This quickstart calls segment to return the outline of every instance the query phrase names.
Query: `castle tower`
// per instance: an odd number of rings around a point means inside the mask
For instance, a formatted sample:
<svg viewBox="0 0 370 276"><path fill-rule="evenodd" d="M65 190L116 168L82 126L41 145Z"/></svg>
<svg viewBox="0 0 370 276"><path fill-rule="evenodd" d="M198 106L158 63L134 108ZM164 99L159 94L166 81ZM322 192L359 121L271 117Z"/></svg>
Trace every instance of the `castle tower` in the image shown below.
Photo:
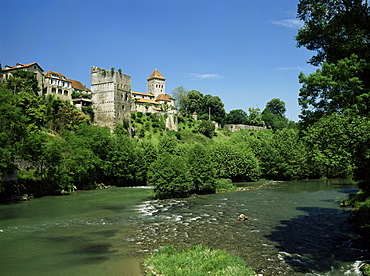
<svg viewBox="0 0 370 276"><path fill-rule="evenodd" d="M151 75L147 80L147 92L155 96L156 99L160 94L165 94L165 80L166 80L159 71L158 69L155 69L153 73Z"/></svg>
<svg viewBox="0 0 370 276"><path fill-rule="evenodd" d="M113 129L117 123L123 123L124 118L130 122L131 98L131 76L126 75L119 72L115 72L114 69L106 70L93 66L91 68L91 83L92 101L94 104L94 123L100 126L107 126L111 129Z"/></svg>

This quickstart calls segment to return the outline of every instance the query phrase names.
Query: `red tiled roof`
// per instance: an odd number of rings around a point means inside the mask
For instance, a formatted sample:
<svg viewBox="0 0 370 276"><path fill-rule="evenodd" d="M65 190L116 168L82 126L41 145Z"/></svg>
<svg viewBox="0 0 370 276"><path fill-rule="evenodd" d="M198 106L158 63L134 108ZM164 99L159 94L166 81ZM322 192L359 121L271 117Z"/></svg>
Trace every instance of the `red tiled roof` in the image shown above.
<svg viewBox="0 0 370 276"><path fill-rule="evenodd" d="M11 70L25 68L29 67L33 65L37 65L41 70L42 71L44 70L35 62L32 63L26 64L17 63L16 66L12 66L8 65L4 66L7 67L3 69L3 71L7 70Z"/></svg>
<svg viewBox="0 0 370 276"><path fill-rule="evenodd" d="M72 83L72 87L79 90L85 91L89 91L91 90L86 87L80 82L76 80L68 79L66 80L69 81Z"/></svg>
<svg viewBox="0 0 370 276"><path fill-rule="evenodd" d="M147 80L149 80L155 78L165 80L165 79L161 73L160 73L158 69L155 69L153 73L151 75Z"/></svg>
<svg viewBox="0 0 370 276"><path fill-rule="evenodd" d="M170 95L166 94L159 94L157 97L156 101L169 101L169 102L173 100L174 100Z"/></svg>

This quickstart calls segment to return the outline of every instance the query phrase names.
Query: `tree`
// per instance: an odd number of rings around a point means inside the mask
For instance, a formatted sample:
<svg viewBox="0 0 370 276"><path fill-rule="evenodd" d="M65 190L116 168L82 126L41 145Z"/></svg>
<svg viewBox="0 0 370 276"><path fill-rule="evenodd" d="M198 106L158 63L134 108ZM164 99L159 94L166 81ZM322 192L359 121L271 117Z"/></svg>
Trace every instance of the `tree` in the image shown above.
<svg viewBox="0 0 370 276"><path fill-rule="evenodd" d="M38 96L40 88L39 88L37 79L36 79L34 74L31 72L26 71L22 70L17 70L11 74L13 75L7 79L4 83L6 88L10 90L15 94L16 94L21 91L27 92L35 96Z"/></svg>
<svg viewBox="0 0 370 276"><path fill-rule="evenodd" d="M309 62L316 66L323 62L334 63L344 58L348 58L354 53L361 59L369 60L370 56L369 46L370 38L370 18L368 5L361 0L300 0L297 13L298 18L304 22L304 26L299 30L296 39L298 47L305 47L309 50L316 51L317 55L312 57Z"/></svg>
<svg viewBox="0 0 370 276"><path fill-rule="evenodd" d="M199 124L198 131L202 134L210 138L212 138L214 136L215 130L215 126L213 122L204 120Z"/></svg>
<svg viewBox="0 0 370 276"><path fill-rule="evenodd" d="M19 143L27 136L26 123L26 118L23 112L20 108L15 105L18 99L16 95L12 94L12 92L4 88L0 83L0 152L0 174L7 170L12 170L14 167L14 158L17 156Z"/></svg>
<svg viewBox="0 0 370 276"><path fill-rule="evenodd" d="M231 110L226 116L225 123L228 124L246 124L248 119L248 115L244 110L240 109L235 109L237 110Z"/></svg>
<svg viewBox="0 0 370 276"><path fill-rule="evenodd" d="M223 125L225 120L226 114L221 98L217 96L213 96L209 94L208 94L204 96L204 102L202 111L200 115L201 120L206 120L210 118L213 121L215 121Z"/></svg>
<svg viewBox="0 0 370 276"><path fill-rule="evenodd" d="M187 153L187 163L189 167L189 171L193 181L194 189L195 193L214 192L215 190L215 177L214 164L211 159L210 155L205 147L199 144L193 144Z"/></svg>
<svg viewBox="0 0 370 276"><path fill-rule="evenodd" d="M156 160L150 165L148 172L148 184L154 186L154 196L159 199L169 198L184 197L188 196L191 190L193 183L192 178L190 174L189 169L184 157L180 156L174 156L167 152L163 152L165 153L160 154Z"/></svg>
<svg viewBox="0 0 370 276"><path fill-rule="evenodd" d="M190 115L194 113L195 112L199 114L201 114L203 110L204 104L204 96L201 92L194 90L192 90L188 92L187 103L186 109L187 111L187 115Z"/></svg>
<svg viewBox="0 0 370 276"><path fill-rule="evenodd" d="M187 90L182 86L180 86L172 91L172 96L175 100L175 107L179 112L179 113L183 115L186 114L188 103L188 95L189 91Z"/></svg>
<svg viewBox="0 0 370 276"><path fill-rule="evenodd" d="M300 116L306 125L314 122L325 115L334 113L352 115L358 114L359 115L370 116L370 87L366 87L361 76L369 67L368 62L359 58L353 54L350 58L345 58L335 63L323 63L322 68L311 74L307 78L302 72L298 78L303 85L300 90L299 99L299 103L302 108L302 113Z"/></svg>
<svg viewBox="0 0 370 276"><path fill-rule="evenodd" d="M277 98L274 98L267 103L265 108L262 113L262 118L267 127L272 129L274 130L278 129L282 129L288 127L288 121L289 121L285 116L286 109L285 106L285 102L284 102Z"/></svg>
<svg viewBox="0 0 370 276"><path fill-rule="evenodd" d="M247 122L247 124L257 126L261 126L263 125L263 121L261 112L259 108L249 108L248 110L249 112Z"/></svg>
<svg viewBox="0 0 370 276"><path fill-rule="evenodd" d="M239 144L232 144L224 142L216 143L211 147L211 153L212 160L215 164L216 177L221 178L229 178L234 181L238 181L253 180L258 179L260 174L260 170L257 159L250 149L249 147L243 146Z"/></svg>
<svg viewBox="0 0 370 276"><path fill-rule="evenodd" d="M273 99L268 102L267 101L266 108L264 109L268 109L271 113L275 115L280 115L278 116L282 117L284 116L286 111L285 102L277 98L273 98Z"/></svg>

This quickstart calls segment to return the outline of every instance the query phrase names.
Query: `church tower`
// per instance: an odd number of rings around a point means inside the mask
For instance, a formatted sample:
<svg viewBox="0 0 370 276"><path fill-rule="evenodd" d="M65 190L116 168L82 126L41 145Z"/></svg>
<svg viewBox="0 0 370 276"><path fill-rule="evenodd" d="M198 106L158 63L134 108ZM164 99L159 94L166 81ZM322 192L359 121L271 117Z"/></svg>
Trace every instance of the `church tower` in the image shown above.
<svg viewBox="0 0 370 276"><path fill-rule="evenodd" d="M165 94L165 80L166 80L159 71L158 69L155 69L153 73L151 75L147 80L147 84L148 84L147 88L147 92L155 96L156 99L160 94Z"/></svg>

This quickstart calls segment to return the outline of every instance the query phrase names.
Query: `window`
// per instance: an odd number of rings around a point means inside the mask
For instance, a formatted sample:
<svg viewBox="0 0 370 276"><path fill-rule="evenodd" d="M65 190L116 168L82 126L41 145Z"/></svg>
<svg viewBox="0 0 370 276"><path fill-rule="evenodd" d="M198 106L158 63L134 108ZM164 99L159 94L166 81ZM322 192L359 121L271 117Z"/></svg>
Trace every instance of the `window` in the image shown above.
<svg viewBox="0 0 370 276"><path fill-rule="evenodd" d="M68 96L68 91L66 90L64 90L64 95Z"/></svg>
<svg viewBox="0 0 370 276"><path fill-rule="evenodd" d="M62 94L62 90L60 89L58 89L58 94Z"/></svg>
<svg viewBox="0 0 370 276"><path fill-rule="evenodd" d="M56 88L52 88L52 93L56 94L54 93L56 93Z"/></svg>

